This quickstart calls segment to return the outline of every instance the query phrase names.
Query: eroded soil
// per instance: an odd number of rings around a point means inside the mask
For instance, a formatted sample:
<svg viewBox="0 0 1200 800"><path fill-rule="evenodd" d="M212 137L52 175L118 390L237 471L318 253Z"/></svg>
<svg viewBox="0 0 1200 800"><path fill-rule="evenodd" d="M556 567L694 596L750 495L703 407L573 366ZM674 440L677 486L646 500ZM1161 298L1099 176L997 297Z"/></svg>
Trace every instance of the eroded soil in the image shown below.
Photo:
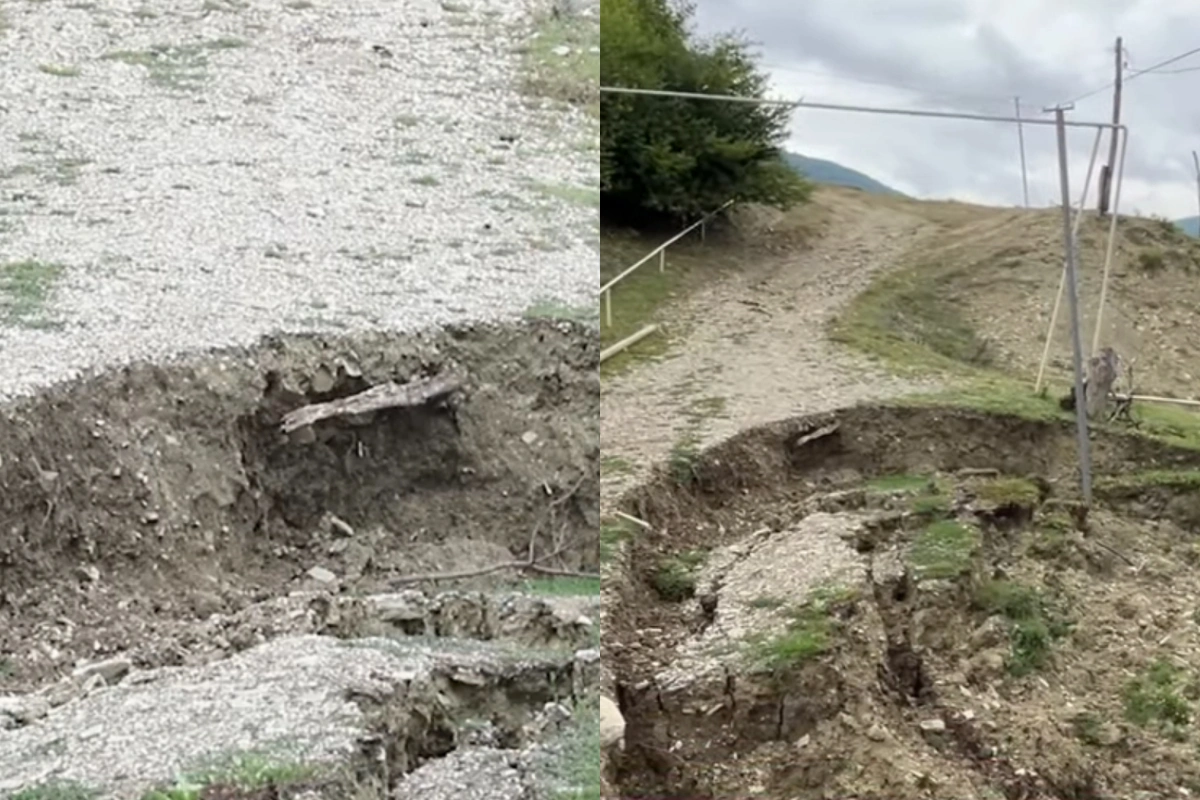
<svg viewBox="0 0 1200 800"><path fill-rule="evenodd" d="M18 760L29 768L0 791L32 787L37 777L92 775L113 758L80 755L106 746L127 753L139 734L152 734L144 762L158 781L198 752L236 748L239 734L222 731L205 740L209 712L179 705L180 697L205 698L214 710L244 695L249 723L288 730L284 717L310 709L309 724L327 710L311 698L349 691L350 729L372 729L387 752L382 788L467 741L500 752L561 728L595 687L594 664L578 654L598 644L596 601L583 595L539 601L524 594L537 572L498 566L533 559L537 566L584 575L597 572L599 448L598 338L594 329L566 322L541 321L509 326L466 326L418 335L293 336L268 338L258 346L156 365L142 364L59 386L3 409L0 428L0 643L1 753L16 758L25 746L51 761ZM326 419L287 435L280 430L282 415L304 405L345 397L387 381L401 383L449 371L465 378L461 389L431 404ZM409 642L373 675L394 675L373 705L359 696L352 642L377 636ZM467 716L492 717L486 665L497 660L524 669L495 675L497 698L518 692L520 713L477 742L457 728ZM423 669L436 714L416 713L434 733L409 736L406 694ZM437 687L465 669L484 672L460 681L454 719L437 728L448 695ZM295 688L298 702L254 705L273 691L287 697ZM124 730L115 740L68 716ZM121 786L121 776L106 775L95 787ZM128 712L121 723L106 703ZM332 726L333 748L346 746ZM206 723L183 724L190 713ZM516 736L527 722L538 730Z"/></svg>
<svg viewBox="0 0 1200 800"><path fill-rule="evenodd" d="M606 580L604 654L626 722L626 749L616 776L622 797L870 798L874 800L1176 797L1200 790L1192 723L1198 699L1196 529L1200 511L1193 498L1200 454L1114 433L1095 436L1098 505L1087 516L1079 514L1069 426L951 409L858 408L749 429L702 454L688 480L666 468L623 498L622 507L655 527L631 537L628 554Z"/></svg>

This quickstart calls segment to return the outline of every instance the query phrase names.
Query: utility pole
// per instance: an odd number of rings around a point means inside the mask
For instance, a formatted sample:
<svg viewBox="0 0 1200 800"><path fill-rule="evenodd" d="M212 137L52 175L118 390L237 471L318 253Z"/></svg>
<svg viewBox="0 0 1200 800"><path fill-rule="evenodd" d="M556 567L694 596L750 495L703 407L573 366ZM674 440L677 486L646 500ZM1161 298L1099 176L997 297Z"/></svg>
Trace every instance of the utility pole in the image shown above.
<svg viewBox="0 0 1200 800"><path fill-rule="evenodd" d="M1073 353L1075 410L1076 414L1077 440L1082 495L1085 507L1090 508L1092 499L1090 443L1089 439L1086 398L1084 393L1083 354L1080 328L1076 252L1072 221L1072 205L1070 196L1065 118L1064 112L1074 106L1060 106L1050 109L1055 113L1066 269L1066 280L1069 302L1070 323Z"/></svg>
<svg viewBox="0 0 1200 800"><path fill-rule="evenodd" d="M1196 151L1192 151L1197 177L1198 201L1200 201L1200 156L1198 156ZM1197 236L1200 236L1200 215L1197 218Z"/></svg>
<svg viewBox="0 0 1200 800"><path fill-rule="evenodd" d="M1107 165L1102 168L1100 178L1100 186L1098 211L1101 216L1105 216L1108 212L1110 197L1113 170L1117 155L1118 131L1115 126L1111 132L1110 146ZM1112 121L1114 126L1120 125L1120 121L1124 51L1121 37L1117 37L1115 45L1115 72Z"/></svg>
<svg viewBox="0 0 1200 800"><path fill-rule="evenodd" d="M1025 144L1023 134L1023 126L1021 122L1021 108L1019 96L1015 96L1014 101L1017 121L1017 129L1019 142L1024 204L1025 208L1029 208L1029 192L1028 187Z"/></svg>

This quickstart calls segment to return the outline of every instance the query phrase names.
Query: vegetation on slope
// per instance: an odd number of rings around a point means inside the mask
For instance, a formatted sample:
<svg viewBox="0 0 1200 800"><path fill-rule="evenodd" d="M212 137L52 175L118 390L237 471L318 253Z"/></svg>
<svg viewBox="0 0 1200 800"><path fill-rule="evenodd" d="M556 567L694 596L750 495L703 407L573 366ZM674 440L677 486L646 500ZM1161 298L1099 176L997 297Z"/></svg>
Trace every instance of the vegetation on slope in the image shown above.
<svg viewBox="0 0 1200 800"><path fill-rule="evenodd" d="M603 214L640 223L657 218L681 222L705 214L732 198L786 208L806 199L809 185L782 161L779 146L785 137L791 109L773 106L646 96L604 94L601 101L601 185ZM688 30L692 7L669 0L602 0L601 80L604 85L761 98L767 87L767 76L756 65L745 41L728 34L701 41Z"/></svg>

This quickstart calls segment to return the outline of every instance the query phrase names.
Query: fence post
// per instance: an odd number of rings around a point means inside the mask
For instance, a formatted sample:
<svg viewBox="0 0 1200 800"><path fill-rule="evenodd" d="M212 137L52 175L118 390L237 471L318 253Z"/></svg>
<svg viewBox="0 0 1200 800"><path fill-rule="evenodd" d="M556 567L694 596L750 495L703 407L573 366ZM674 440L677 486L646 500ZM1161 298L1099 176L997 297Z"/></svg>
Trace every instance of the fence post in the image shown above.
<svg viewBox="0 0 1200 800"><path fill-rule="evenodd" d="M665 272L665 252L666 248L664 247L659 251L660 259L660 273Z"/></svg>
<svg viewBox="0 0 1200 800"><path fill-rule="evenodd" d="M706 239L706 223L704 219L702 219L700 227L702 245Z"/></svg>
<svg viewBox="0 0 1200 800"><path fill-rule="evenodd" d="M612 301L611 288L604 293L604 295L606 314L606 325L611 328L612 324Z"/></svg>

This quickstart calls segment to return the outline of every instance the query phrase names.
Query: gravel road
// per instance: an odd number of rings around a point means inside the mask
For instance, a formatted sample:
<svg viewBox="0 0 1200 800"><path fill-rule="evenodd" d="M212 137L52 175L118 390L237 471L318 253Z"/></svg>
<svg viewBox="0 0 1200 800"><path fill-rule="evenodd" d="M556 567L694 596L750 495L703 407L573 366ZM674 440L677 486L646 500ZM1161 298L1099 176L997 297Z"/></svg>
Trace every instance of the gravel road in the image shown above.
<svg viewBox="0 0 1200 800"><path fill-rule="evenodd" d="M674 446L684 443L697 448L709 447L744 429L793 416L817 413L936 388L936 382L903 380L889 375L864 358L828 340L825 327L881 271L892 267L928 228L924 221L903 212L844 199L840 195L821 199L831 208L830 228L807 249L777 257L764 256L764 263L708 285L667 312L663 318L688 332L685 339L673 346L667 358L644 364L603 383L601 416L604 453L612 466L601 481L602 509L612 508L621 494L644 477L652 465L666 460Z"/></svg>
<svg viewBox="0 0 1200 800"><path fill-rule="evenodd" d="M329 3L208 0L97 3L45 0L5 4L0 14L0 296L0 400L115 363L248 342L276 330L418 329L448 323L594 306L598 256L597 122L581 105L566 107L525 92L533 19L522 0L489 0ZM598 8L575 7L569 24L583 39L550 48L546 35L534 42L545 70L599 59L588 38L598 29Z"/></svg>

